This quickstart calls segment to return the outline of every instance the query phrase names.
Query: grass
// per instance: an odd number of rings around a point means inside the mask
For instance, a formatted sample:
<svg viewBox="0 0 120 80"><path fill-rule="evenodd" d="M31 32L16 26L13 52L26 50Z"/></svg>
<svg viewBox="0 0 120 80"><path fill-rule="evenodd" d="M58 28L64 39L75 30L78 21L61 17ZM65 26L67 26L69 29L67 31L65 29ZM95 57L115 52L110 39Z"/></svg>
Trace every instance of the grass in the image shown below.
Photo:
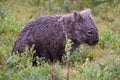
<svg viewBox="0 0 120 80"><path fill-rule="evenodd" d="M56 14L66 14L70 12L77 11L79 11L85 8L91 8L93 15L98 26L99 33L100 37L100 41L97 45L93 47L86 45L84 47L80 53L76 51L75 50L74 54L70 55L71 60L70 65L71 63L70 70L70 79L73 80L120 80L120 27L120 5L119 0L115 0L112 2L108 0L102 0L107 2L101 2L101 0L97 0L96 0L96 4L93 0L85 0L87 1L77 0L72 1L70 0L51 0L47 1L41 0L24 0L14 1L16 0L9 1L5 0L1 0L0 3L0 80L66 80L67 73L67 69L65 64L64 63L64 58L66 62L66 60L65 56L63 59L63 63L60 63L50 64L41 59L37 61L41 64L39 66L35 67L32 66L32 58L30 54L33 52L29 52L26 50L21 56L19 55L11 55L11 51L13 47L15 41L18 35L23 28L26 23L32 20L37 17Z"/></svg>

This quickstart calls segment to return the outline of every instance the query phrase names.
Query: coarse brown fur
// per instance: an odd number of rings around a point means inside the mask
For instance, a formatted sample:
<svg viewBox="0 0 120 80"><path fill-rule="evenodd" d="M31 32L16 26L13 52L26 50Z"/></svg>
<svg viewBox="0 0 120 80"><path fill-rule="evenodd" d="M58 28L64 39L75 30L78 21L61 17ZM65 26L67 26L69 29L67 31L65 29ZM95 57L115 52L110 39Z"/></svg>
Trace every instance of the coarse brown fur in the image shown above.
<svg viewBox="0 0 120 80"><path fill-rule="evenodd" d="M72 40L73 44L73 49L78 47L78 46L82 44L95 45L99 40L98 32L96 24L92 17L91 13L89 9L86 9L80 12L76 12L66 15L57 15L41 17L34 20L28 23L25 27L21 32L18 37L16 41L12 52L16 52L18 51L20 53L24 52L26 46L27 44L30 49L32 45L35 44L35 46L34 50L36 50L35 56L44 57L47 59L50 59L50 61L59 60L61 60L63 54L65 54L65 50L66 39L65 34L66 34L68 38Z"/></svg>

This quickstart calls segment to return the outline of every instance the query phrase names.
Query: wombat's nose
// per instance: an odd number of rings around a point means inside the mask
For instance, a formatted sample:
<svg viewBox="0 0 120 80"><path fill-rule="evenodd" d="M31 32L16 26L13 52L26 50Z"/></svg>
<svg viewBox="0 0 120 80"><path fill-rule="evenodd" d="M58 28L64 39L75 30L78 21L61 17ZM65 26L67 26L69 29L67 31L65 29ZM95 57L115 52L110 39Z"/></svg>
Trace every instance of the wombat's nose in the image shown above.
<svg viewBox="0 0 120 80"><path fill-rule="evenodd" d="M99 38L98 37L95 41L97 44L99 42Z"/></svg>

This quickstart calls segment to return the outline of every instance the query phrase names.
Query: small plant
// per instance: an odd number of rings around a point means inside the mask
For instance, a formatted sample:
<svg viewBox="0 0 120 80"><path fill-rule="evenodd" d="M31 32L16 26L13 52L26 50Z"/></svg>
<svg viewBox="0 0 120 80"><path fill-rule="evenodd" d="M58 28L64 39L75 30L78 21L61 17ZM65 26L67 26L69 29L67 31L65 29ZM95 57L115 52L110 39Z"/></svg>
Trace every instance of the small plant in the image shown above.
<svg viewBox="0 0 120 80"><path fill-rule="evenodd" d="M6 18L0 19L0 35L3 34L9 34L16 33L14 34L20 33L18 32L22 29L21 28L20 26L22 25L19 25L16 19L16 17L9 13L4 17Z"/></svg>
<svg viewBox="0 0 120 80"><path fill-rule="evenodd" d="M70 50L72 49L71 45L72 46L71 40L69 38L68 40L66 36L66 42L65 49L67 57L67 62L66 60L67 67L67 71L68 69L67 74L67 80L70 80Z"/></svg>
<svg viewBox="0 0 120 80"><path fill-rule="evenodd" d="M102 49L106 47L112 47L115 43L113 42L117 42L117 36L115 36L113 31L111 29L107 29L101 32L99 45ZM114 36L113 37L113 35L114 35Z"/></svg>
<svg viewBox="0 0 120 80"><path fill-rule="evenodd" d="M9 10L11 3L8 3L6 8L3 7L3 4L0 0L0 19L3 18L1 19L5 18L9 11Z"/></svg>
<svg viewBox="0 0 120 80"><path fill-rule="evenodd" d="M85 62L86 58L89 58L90 52L90 51L89 47L85 46L83 50L80 52L76 51L72 52L71 59L71 63L73 64L77 62L79 64L81 64Z"/></svg>
<svg viewBox="0 0 120 80"><path fill-rule="evenodd" d="M25 49L27 50L23 53L19 54L14 54L7 59L6 63L3 68L2 70L4 71L1 71L5 73L0 73L0 76L3 75L5 76L0 77L0 79L5 80L3 79L8 80L8 79L11 80L40 80L38 79L43 80L49 80L50 78L49 73L50 75L51 68L49 64L47 63L41 64L41 66L33 67L32 64L33 60L32 55L31 53L33 53L32 50Z"/></svg>
<svg viewBox="0 0 120 80"><path fill-rule="evenodd" d="M56 63L51 66L51 68L52 66L50 76L50 80L65 80L65 74L62 69L62 66L60 65L58 64L60 63Z"/></svg>
<svg viewBox="0 0 120 80"><path fill-rule="evenodd" d="M112 79L117 80L119 80L120 78L120 76L117 74L120 74L120 70L119 65L120 67L120 61L119 57L116 58L117 55L115 55L111 54L111 56L107 56L106 58L106 56L102 59L96 61L95 60L94 65L92 61L91 63L87 57L86 60L84 64L80 66L77 65L75 66L76 68L79 72L78 76L77 76L76 80L105 80L103 79L108 80L114 80Z"/></svg>

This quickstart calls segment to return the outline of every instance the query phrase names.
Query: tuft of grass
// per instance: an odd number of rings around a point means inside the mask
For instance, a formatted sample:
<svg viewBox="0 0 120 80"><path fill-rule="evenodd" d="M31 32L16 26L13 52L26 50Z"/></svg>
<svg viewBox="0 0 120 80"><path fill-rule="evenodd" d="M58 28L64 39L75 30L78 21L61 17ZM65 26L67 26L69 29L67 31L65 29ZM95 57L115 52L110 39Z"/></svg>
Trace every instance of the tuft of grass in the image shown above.
<svg viewBox="0 0 120 80"><path fill-rule="evenodd" d="M90 62L88 58L87 58L85 62L82 66L78 66L77 63L75 67L78 71L77 75L78 75L76 78L76 80L94 80L92 79L97 80L105 80L103 79L108 80L113 80L111 79L119 80L120 78L120 76L117 74L120 74L120 70L119 65L120 67L120 60L118 56L116 59L116 55L110 54L112 55L110 56L108 56L108 55L103 58L98 60L98 59L93 63L94 62ZM111 56L113 57L111 60Z"/></svg>

